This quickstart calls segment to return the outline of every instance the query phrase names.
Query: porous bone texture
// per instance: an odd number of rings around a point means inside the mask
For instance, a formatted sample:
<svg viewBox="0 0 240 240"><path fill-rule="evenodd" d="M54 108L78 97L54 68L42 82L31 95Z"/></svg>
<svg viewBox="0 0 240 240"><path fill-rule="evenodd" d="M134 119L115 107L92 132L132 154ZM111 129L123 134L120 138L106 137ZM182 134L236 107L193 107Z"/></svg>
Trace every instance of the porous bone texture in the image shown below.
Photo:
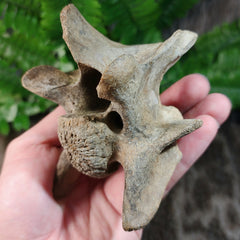
<svg viewBox="0 0 240 240"><path fill-rule="evenodd" d="M36 67L26 72L22 79L23 86L35 93L62 105L67 113L59 119L58 135L64 150L59 160L54 192L57 197L64 196L71 188L78 177L78 171L93 177L106 177L117 168L116 162L121 164L125 172L125 186L123 204L123 229L128 230L138 229L145 226L153 217L158 208L166 187L181 157L181 153L176 144L176 140L200 127L202 123L198 120L184 120L180 112L175 107L162 105L159 98L159 87L164 74L194 43L197 37L193 32L177 30L169 39L162 43L127 46L109 40L89 25L73 4L69 4L61 11L61 20L63 31L63 37L79 67L76 71L69 73L64 73L51 66L42 66Z"/></svg>

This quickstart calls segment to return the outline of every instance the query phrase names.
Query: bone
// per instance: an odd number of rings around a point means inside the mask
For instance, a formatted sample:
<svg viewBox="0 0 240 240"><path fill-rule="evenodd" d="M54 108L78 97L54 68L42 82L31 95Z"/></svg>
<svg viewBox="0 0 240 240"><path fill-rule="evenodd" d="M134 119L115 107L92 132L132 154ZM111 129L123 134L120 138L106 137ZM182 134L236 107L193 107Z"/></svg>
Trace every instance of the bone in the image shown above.
<svg viewBox="0 0 240 240"><path fill-rule="evenodd" d="M182 155L175 141L199 128L202 124L201 120L193 119L184 120L179 110L172 106L163 106L160 101L159 90L162 78L166 71L185 53L191 48L197 39L197 35L193 32L177 30L169 39L162 43L127 46L108 39L92 27L83 17L74 5L70 4L63 9L60 16L63 30L63 37L79 68L75 71L70 73L64 73L50 66L40 66L29 70L22 78L22 83L24 87L41 96L49 99L63 106L66 111L66 115L59 118L58 134L63 151L57 167L54 191L56 197L63 197L73 188L79 174L85 174L91 177L106 177L117 169L116 161L121 164L125 172L125 185L122 217L124 230L129 231L141 228L147 225L157 211L167 185Z"/></svg>

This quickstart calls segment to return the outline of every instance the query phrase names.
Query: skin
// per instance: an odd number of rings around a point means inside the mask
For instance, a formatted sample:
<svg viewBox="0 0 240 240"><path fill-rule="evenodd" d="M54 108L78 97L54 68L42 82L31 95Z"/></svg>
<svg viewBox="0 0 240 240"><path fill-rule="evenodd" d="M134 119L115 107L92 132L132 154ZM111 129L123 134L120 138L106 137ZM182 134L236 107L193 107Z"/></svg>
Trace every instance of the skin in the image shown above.
<svg viewBox="0 0 240 240"><path fill-rule="evenodd" d="M61 149L57 136L57 118L64 113L64 109L58 107L35 126L11 142L7 149L4 163L0 178L0 236L4 239L35 239L39 240L46 239L97 239L132 240L141 238L142 230L130 232L124 232L121 225L121 215L124 184L124 174L121 167L116 173L105 179L98 180L81 175L75 188L66 198L56 201L52 195L52 189L55 169ZM183 78L161 94L161 100L164 105L173 105L180 109L185 118L195 118L202 119L204 123L201 128L179 140L179 147L183 154L183 158L177 167L166 189L166 195L174 185L194 163L206 149L214 138L220 125L227 119L231 108L231 102L222 94L212 94L208 95L210 87L206 78L198 74L193 74Z"/></svg>

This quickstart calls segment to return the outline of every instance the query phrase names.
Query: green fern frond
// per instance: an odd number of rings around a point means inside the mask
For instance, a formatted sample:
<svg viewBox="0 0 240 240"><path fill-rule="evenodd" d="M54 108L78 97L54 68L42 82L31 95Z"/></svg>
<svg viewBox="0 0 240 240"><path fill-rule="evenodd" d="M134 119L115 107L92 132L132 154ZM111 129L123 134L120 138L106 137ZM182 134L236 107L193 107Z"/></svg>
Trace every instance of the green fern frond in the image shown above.
<svg viewBox="0 0 240 240"><path fill-rule="evenodd" d="M20 1L16 1L16 4L10 1L4 1L0 3L0 12L1 16L0 25L0 57L5 59L8 63L17 67L22 70L26 70L31 67L38 64L48 64L55 62L56 60L53 55L53 46L48 41L44 39L39 28L40 26L40 21L37 16L32 16L32 11L27 9L29 2L28 0L24 4ZM34 7L34 3L37 1L32 1Z"/></svg>
<svg viewBox="0 0 240 240"><path fill-rule="evenodd" d="M62 37L62 31L60 21L60 13L63 7L67 5L67 4L74 3L75 5L80 11L89 23L99 30L100 32L105 33L105 29L103 25L101 8L97 0L64 0L56 1L42 0L41 3L41 9L42 13L41 15L42 19L41 22L41 26L43 30L45 35L53 41L55 41L61 43L63 42Z"/></svg>
<svg viewBox="0 0 240 240"><path fill-rule="evenodd" d="M148 0L144 1L138 0L129 1L125 0L111 0L113 1L105 0L101 0L101 1L105 23L108 29L108 36L112 39L116 41L121 42L125 44L131 44L161 41L161 33L157 30L156 25L160 11L158 4L152 0Z"/></svg>
<svg viewBox="0 0 240 240"><path fill-rule="evenodd" d="M201 2L198 0L163 0L159 3L161 10L162 8L162 13L160 19L159 18L159 23L158 25L161 30L165 29L171 26L172 23L177 20L186 15L186 14L196 3Z"/></svg>
<svg viewBox="0 0 240 240"><path fill-rule="evenodd" d="M70 2L67 0L54 1L42 0L41 3L41 29L43 30L43 34L47 37L53 41L62 42L63 42L62 37L61 25L60 22L59 15L62 8Z"/></svg>
<svg viewBox="0 0 240 240"><path fill-rule="evenodd" d="M152 27L153 25L154 27L156 23L160 14L161 14L161 10L158 5L154 0L145 0L147 1L138 0L130 1L126 0L122 0L123 3L126 7L127 8L130 15L135 24L140 31L145 31Z"/></svg>
<svg viewBox="0 0 240 240"><path fill-rule="evenodd" d="M16 68L12 66L9 66L8 62L7 62L0 58L0 77L1 75L0 84L0 104L1 104L10 100L14 101L20 97L18 96L25 96L27 92L27 91L22 88L19 84L19 77L21 76L21 72ZM9 98L6 97L9 96Z"/></svg>
<svg viewBox="0 0 240 240"><path fill-rule="evenodd" d="M240 38L240 21L237 21L231 24L224 24L218 27L217 27L210 32L199 37L199 39L197 43L198 47L198 51L204 53L209 51L215 54L217 54L223 50L234 45L239 46Z"/></svg>
<svg viewBox="0 0 240 240"><path fill-rule="evenodd" d="M2 4L4 4L7 8L10 7L15 7L17 9L21 9L27 14L25 15L30 15L34 17L40 17L39 11L40 5L41 4L39 0L2 0L1 3Z"/></svg>
<svg viewBox="0 0 240 240"><path fill-rule="evenodd" d="M10 128L9 124L14 122L18 115L19 115L18 108L18 103L19 105L23 101L23 97L29 95L26 90L25 90L19 86L18 81L19 83L19 73L17 69L13 67L9 67L7 63L1 59L0 60L0 73L1 77L0 86L0 125L1 123L0 129L0 133L5 135L9 133L10 129Z"/></svg>
<svg viewBox="0 0 240 240"><path fill-rule="evenodd" d="M38 114L45 111L51 107L55 106L55 104L47 100L30 93L26 90L20 85L20 80L22 73L20 70L15 67L11 66L4 60L0 59L0 77L1 75L0 85L0 134L7 134L10 130L9 123L13 126L15 130L19 131L28 129L30 125L30 121L29 118L34 115Z"/></svg>
<svg viewBox="0 0 240 240"><path fill-rule="evenodd" d="M22 33L16 34L16 33L9 37L4 37L0 36L0 57L4 58L4 59L8 60L9 64L15 65L17 67L23 70L26 70L36 65L47 64L53 64L56 60L53 54L52 48L50 48L50 44L47 42L41 42L36 39L38 38L29 38L21 34Z"/></svg>
<svg viewBox="0 0 240 240"><path fill-rule="evenodd" d="M27 1L23 4L24 1L14 1L4 0L0 2L0 24L2 28L0 29L1 33L2 33L1 29L4 30L3 26L7 29L13 31L21 32L25 32L27 34L35 34L38 30L39 17L40 17L38 12L37 14L37 9L34 9L34 2L38 7L39 9L40 3L36 4L37 1L33 1L33 5L29 8L27 3L30 1Z"/></svg>
<svg viewBox="0 0 240 240"><path fill-rule="evenodd" d="M101 6L98 0L72 0L71 2L76 6L89 23L95 28L103 34L105 35L107 32L104 25L103 20L103 15Z"/></svg>
<svg viewBox="0 0 240 240"><path fill-rule="evenodd" d="M231 99L234 108L239 108L240 96L236 93L240 91L240 57L239 59L240 51L239 47L240 45L240 22L238 21L231 24L225 24L216 28L210 32L199 37L199 39L193 49L185 56L165 75L162 87L162 90L166 89L169 85L186 75L194 72L198 72L203 74L208 77L212 87L212 92L217 90L219 92L227 95ZM233 91L234 87L236 91Z"/></svg>

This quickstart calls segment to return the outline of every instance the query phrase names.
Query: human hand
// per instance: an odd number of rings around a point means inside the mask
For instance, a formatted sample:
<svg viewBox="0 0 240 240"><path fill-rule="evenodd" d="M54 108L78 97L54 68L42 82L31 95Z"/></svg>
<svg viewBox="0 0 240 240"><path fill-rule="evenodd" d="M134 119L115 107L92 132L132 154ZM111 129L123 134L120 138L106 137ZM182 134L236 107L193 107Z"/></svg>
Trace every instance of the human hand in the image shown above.
<svg viewBox="0 0 240 240"><path fill-rule="evenodd" d="M57 162L61 152L61 148L57 136L57 118L65 112L60 106L31 129L11 142L6 152L5 159L0 179L0 233L1 239L74 239L115 239L140 239L142 231L124 232L121 225L121 215L124 184L124 174L122 168L108 178L99 180L80 175L78 184L69 195L60 201L55 200L52 194L53 180ZM197 118L202 119L204 123L201 128L179 140L178 145L183 154L183 158L178 165L166 190L166 194L172 187L192 165L206 149L215 136L219 127L228 117L231 107L229 100L221 94L209 94L209 83L202 75L194 74L185 77L173 85L161 95L162 104L176 106L183 114L185 118Z"/></svg>

